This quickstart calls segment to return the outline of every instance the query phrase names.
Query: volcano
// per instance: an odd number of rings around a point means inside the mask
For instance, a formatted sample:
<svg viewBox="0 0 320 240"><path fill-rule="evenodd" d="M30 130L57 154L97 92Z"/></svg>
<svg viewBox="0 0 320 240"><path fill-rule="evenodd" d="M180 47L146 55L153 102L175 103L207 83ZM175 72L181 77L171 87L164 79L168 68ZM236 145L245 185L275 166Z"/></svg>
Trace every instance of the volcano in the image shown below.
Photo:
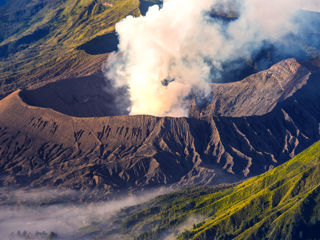
<svg viewBox="0 0 320 240"><path fill-rule="evenodd" d="M109 193L130 189L134 191L161 185L171 185L182 186L214 184L238 181L264 172L288 160L312 144L320 139L319 124L320 119L319 108L319 72L318 61L301 64L295 59L288 59L278 63L267 70L250 76L239 82L212 85L213 98L206 108L198 109L195 102L191 109L190 118L157 117L144 115L130 116L106 116L82 117L65 114L76 107L90 110L93 115L97 94L78 97L78 99L88 99L84 102L76 102L77 96L69 95L69 99L60 99L64 109L57 103L59 86L70 82L62 81L32 90L19 90L0 101L1 143L1 182L2 186L31 187L62 187L85 190L92 189ZM44 102L39 100L44 96L48 97ZM90 90L98 91L99 87ZM76 89L77 95L82 93Z"/></svg>
<svg viewBox="0 0 320 240"><path fill-rule="evenodd" d="M256 0L233 1L151 0L16 0L0 1L0 234L2 239L136 239L261 239L318 239L319 215L320 85L320 12L301 10L291 15L290 9L296 1L269 1L252 8ZM282 20L289 11L291 26L272 23ZM147 108L136 108L140 115L133 115L136 104L149 104ZM142 95L131 93L137 85L137 93L144 93L147 97L134 101ZM157 99L148 97L163 90ZM178 91L165 92L172 88Z"/></svg>
<svg viewBox="0 0 320 240"><path fill-rule="evenodd" d="M0 26L1 40L1 76L3 84L1 89L0 114L1 129L0 140L0 185L8 187L58 187L103 192L102 196L121 191L134 192L162 185L177 187L226 183L239 181L256 175L278 166L319 140L319 75L320 63L317 56L320 47L314 36L318 34L313 27L300 29L294 36L287 36L288 42L286 49L297 49L289 54L279 53L269 43L261 50L252 54L252 61L241 59L238 71L229 71L226 62L224 75L225 83L210 83L210 94L204 100L192 95L188 118L162 117L145 115L129 116L130 100L126 89L117 89L105 78L102 67L112 51L117 49L117 37L114 31L114 24L127 15L137 16L155 1L117 1L110 3L95 1L91 3L64 1L59 4L46 1L32 1L23 12L13 0L0 8L0 16L7 16ZM231 22L239 18L235 11L220 13L215 9L208 14L215 21ZM307 20L315 25L319 24L319 14L304 11L295 21ZM18 26L14 16L21 12L22 19L35 19L30 26L23 22ZM162 82L169 87L174 79L168 78ZM101 24L101 19L109 19L108 24ZM16 28L5 28L12 23ZM262 69L261 61L265 63Z"/></svg>

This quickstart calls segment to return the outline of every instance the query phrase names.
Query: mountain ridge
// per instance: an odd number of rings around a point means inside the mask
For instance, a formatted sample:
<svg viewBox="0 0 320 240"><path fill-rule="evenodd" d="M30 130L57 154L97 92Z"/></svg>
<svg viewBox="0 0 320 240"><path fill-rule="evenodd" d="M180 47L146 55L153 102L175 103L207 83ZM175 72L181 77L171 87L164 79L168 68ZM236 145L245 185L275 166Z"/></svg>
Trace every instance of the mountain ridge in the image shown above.
<svg viewBox="0 0 320 240"><path fill-rule="evenodd" d="M0 139L1 173L1 183L5 186L10 183L19 186L58 186L79 189L97 189L107 194L128 188L134 191L158 185L174 185L181 186L208 184L218 184L224 182L232 182L259 174L288 160L316 141L320 139L319 126L320 117L317 102L320 97L318 93L318 72L310 73L308 80L301 78L301 89L296 89L292 95L278 104L272 111L260 116L233 117L215 116L198 118L162 118L150 116L124 116L83 118L68 116L49 109L30 106L22 102L19 91L0 101L1 131ZM294 59L285 60L297 64Z"/></svg>
<svg viewBox="0 0 320 240"><path fill-rule="evenodd" d="M240 117L256 115L263 115L271 111L280 102L285 100L304 85L309 77L311 72L297 61L298 60L292 58L278 63L266 70L249 76L243 80L231 83L213 83L210 103L200 112L198 112L196 117L213 116ZM192 110L190 116L194 116ZM255 81L257 77L260 81ZM273 92L269 90L273 88Z"/></svg>

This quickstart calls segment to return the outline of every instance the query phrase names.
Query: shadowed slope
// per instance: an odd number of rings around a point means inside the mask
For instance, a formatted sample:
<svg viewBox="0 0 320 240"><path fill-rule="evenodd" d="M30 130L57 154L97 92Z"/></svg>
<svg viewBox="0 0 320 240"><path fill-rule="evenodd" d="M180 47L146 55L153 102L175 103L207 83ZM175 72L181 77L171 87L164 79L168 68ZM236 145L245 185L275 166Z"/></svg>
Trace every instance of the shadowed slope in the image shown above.
<svg viewBox="0 0 320 240"><path fill-rule="evenodd" d="M20 97L29 105L53 109L54 110L71 116L82 117L95 117L121 115L128 115L129 100L124 89L114 89L109 82L106 82L103 73L100 71L89 76L69 78L50 83L41 87L20 92ZM121 99L121 101L117 101L117 99Z"/></svg>
<svg viewBox="0 0 320 240"><path fill-rule="evenodd" d="M108 53L110 53L118 50L117 45L118 47L119 41L116 32L112 32L97 37L89 41L78 47L77 46L77 50L83 50L87 53L93 55Z"/></svg>

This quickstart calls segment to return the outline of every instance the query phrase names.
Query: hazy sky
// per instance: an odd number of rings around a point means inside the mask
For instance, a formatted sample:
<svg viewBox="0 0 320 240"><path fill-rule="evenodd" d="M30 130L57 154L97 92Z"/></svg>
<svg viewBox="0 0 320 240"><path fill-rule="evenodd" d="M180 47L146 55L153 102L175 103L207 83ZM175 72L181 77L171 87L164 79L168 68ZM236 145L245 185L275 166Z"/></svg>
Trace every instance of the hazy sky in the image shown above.
<svg viewBox="0 0 320 240"><path fill-rule="evenodd" d="M302 1L301 5L303 9L307 10L316 11L320 12L320 0L306 0Z"/></svg>

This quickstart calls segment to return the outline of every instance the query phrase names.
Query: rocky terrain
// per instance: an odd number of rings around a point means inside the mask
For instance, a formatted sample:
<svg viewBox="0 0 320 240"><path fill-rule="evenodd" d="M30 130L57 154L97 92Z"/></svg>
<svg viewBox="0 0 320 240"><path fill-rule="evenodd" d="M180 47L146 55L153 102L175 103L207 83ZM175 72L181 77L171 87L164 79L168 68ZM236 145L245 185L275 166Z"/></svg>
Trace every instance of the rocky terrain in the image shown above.
<svg viewBox="0 0 320 240"><path fill-rule="evenodd" d="M162 117L146 115L129 115L131 105L128 88L115 88L104 72L110 53L118 50L119 39L114 25L128 15L136 16L145 15L149 7L155 4L162 5L162 0L0 0L0 237L5 239L163 239L167 237L181 239L285 239L319 239L319 210L320 88L320 13L302 9L293 16L294 31L275 42L266 40L257 48L234 59L225 60L217 69L212 65L209 93L205 97L194 88L186 98L189 117ZM204 14L207 20L227 26L241 17L238 1L220 1Z"/></svg>
<svg viewBox="0 0 320 240"><path fill-rule="evenodd" d="M204 99L195 99L191 105L189 118L176 118L148 116L128 116L129 101L124 90L117 90L105 79L102 68L110 52L116 50L118 41L114 29L115 23L127 16L145 14L148 7L154 4L162 4L157 0L140 1L134 0L103 0L89 1L67 0L56 1L36 0L30 3L25 0L13 0L0 7L0 83L0 146L0 185L14 187L63 187L82 190L95 189L108 193L124 190L134 191L161 185L171 185L180 186L234 182L263 172L286 161L319 139L319 79L319 33L313 29L320 23L319 14L305 11L296 21L303 19L314 24L300 30L295 36L287 36L287 48L296 50L289 54L276 52L276 48L266 43L266 47L246 59L240 59L241 67L235 71L224 66L223 78L226 83L212 83L212 93ZM217 5L209 14L211 18L227 22L237 19L237 10L224 12ZM259 72L274 63L272 68Z"/></svg>
<svg viewBox="0 0 320 240"><path fill-rule="evenodd" d="M220 116L239 117L257 115L263 115L273 110L278 103L285 100L291 96L306 83L310 76L310 71L293 59L289 59L273 66L269 69L250 76L241 81L221 84L212 84L212 94L209 99L210 102L201 111L197 112L197 105L196 101L194 102L195 110L191 112L191 115L195 117L206 116L208 117L213 115Z"/></svg>
<svg viewBox="0 0 320 240"><path fill-rule="evenodd" d="M319 61L301 64L294 59L287 59L260 73L251 76L239 82L224 84L214 84L211 104L204 108L193 106L190 118L177 118L146 116L126 116L84 117L65 115L70 110L59 108L59 104L54 105L59 95L52 90L56 89L62 82L32 90L17 91L0 101L0 170L2 186L33 187L56 186L77 189L95 189L108 193L115 192L125 189L134 191L154 186L174 184L180 186L204 184L217 184L223 182L233 182L262 173L288 160L316 141L320 139L319 124L320 120ZM78 92L77 96L72 93L61 98L62 103L70 103L71 107L93 102L96 96L92 94L85 97ZM38 101L39 96L48 96L44 102ZM230 97L221 97L221 91L232 93L222 95ZM38 107L35 103L42 103ZM107 106L104 113L108 113Z"/></svg>

